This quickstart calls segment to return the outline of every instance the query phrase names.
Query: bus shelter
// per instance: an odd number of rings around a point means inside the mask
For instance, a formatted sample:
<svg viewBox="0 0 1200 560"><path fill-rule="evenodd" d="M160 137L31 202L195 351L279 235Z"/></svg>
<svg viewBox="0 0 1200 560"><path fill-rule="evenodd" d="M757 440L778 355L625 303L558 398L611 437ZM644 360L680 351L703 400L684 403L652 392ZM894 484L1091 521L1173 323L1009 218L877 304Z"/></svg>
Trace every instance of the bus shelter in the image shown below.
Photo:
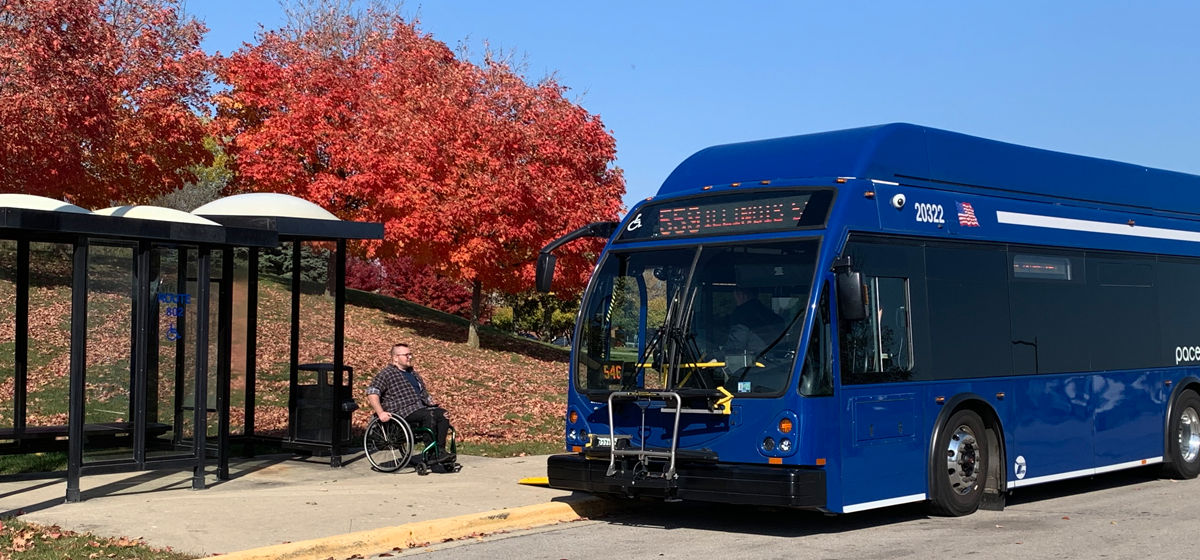
<svg viewBox="0 0 1200 560"><path fill-rule="evenodd" d="M80 478L83 474L193 468L193 488L203 489L205 462L212 454L227 462L228 447L209 445L210 426L228 421L213 416L228 400L230 300L222 282L231 275L233 247L260 248L277 246L279 237L271 230L224 226L180 211L146 206L115 207L93 212L60 201L28 195L0 194L0 240L8 289L13 291L13 351L5 366L11 365L12 406L0 431L0 453L25 453L67 449L67 502L80 501ZM30 387L38 389L31 400Z"/></svg>
<svg viewBox="0 0 1200 560"><path fill-rule="evenodd" d="M351 395L355 370L345 361L345 277L348 240L383 239L383 224L344 221L310 201L271 192L229 196L195 209L193 214L229 227L262 230L277 235L290 271L287 275L288 361L260 354L260 341L267 342L258 330L273 327L281 314L264 299L279 298L280 271L264 270L265 247L248 246L245 258L236 260L246 273L238 273L234 291L246 310L233 318L241 328L232 328L239 351L233 359L240 378L234 384L244 388L244 401L236 403L241 419L240 433L232 433L227 422L219 432L222 447L242 443L247 455L252 455L256 444L329 456L331 467L341 467L343 451L351 444L351 415L357 407ZM222 461L218 471L223 473L228 465ZM260 309L273 317L260 316Z"/></svg>

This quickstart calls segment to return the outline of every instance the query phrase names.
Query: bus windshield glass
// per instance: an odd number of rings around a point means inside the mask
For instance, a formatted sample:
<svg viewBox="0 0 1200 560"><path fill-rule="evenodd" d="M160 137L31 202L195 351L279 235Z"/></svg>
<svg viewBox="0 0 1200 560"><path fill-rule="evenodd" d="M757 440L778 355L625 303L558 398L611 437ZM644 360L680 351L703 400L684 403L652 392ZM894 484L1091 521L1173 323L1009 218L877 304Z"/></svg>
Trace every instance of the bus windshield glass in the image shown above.
<svg viewBox="0 0 1200 560"><path fill-rule="evenodd" d="M818 243L816 239L740 244L727 244L666 249L610 252L598 271L583 309L576 370L576 388L582 391L600 391L646 389L693 389L714 391L720 386L735 394L777 395L786 389L790 380L813 280Z"/></svg>

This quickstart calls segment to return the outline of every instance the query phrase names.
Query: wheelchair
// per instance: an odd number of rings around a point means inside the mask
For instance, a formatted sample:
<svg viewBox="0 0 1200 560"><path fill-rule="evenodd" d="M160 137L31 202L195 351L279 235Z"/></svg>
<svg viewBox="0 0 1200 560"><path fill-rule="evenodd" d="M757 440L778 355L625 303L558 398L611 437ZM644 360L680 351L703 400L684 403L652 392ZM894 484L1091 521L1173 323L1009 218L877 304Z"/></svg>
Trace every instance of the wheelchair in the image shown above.
<svg viewBox="0 0 1200 560"><path fill-rule="evenodd" d="M436 468L448 473L455 473L461 471L461 465L453 460L444 463L437 461L439 453L436 442L436 435L431 428L412 428L404 418L394 415L385 423L379 421L378 417L372 418L364 434L364 453L372 467L381 472L395 472L412 463L418 475L427 475ZM452 426L449 431L447 445L451 456L457 455L456 432Z"/></svg>

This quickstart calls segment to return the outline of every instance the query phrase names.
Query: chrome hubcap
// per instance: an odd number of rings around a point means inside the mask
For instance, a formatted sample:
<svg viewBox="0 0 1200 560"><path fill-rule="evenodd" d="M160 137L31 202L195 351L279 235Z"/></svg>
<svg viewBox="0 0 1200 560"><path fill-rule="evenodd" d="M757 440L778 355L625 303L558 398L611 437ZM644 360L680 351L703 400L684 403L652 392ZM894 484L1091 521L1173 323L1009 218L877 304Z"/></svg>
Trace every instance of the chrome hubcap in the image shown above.
<svg viewBox="0 0 1200 560"><path fill-rule="evenodd" d="M976 436L968 426L961 425L956 428L951 437L946 451L948 476L951 488L961 494L966 494L972 491L975 487L979 474L977 470L978 462L982 455Z"/></svg>
<svg viewBox="0 0 1200 560"><path fill-rule="evenodd" d="M1194 408L1188 407L1183 412L1181 416L1178 437L1179 448L1185 462L1190 463L1194 462L1200 453L1200 416Z"/></svg>

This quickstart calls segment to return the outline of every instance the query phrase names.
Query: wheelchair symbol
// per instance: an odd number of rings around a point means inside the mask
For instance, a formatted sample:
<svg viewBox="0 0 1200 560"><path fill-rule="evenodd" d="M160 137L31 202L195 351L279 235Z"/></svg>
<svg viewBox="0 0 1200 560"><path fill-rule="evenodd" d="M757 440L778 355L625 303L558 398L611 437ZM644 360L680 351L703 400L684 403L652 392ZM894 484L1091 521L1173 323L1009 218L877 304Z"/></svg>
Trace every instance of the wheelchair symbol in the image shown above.
<svg viewBox="0 0 1200 560"><path fill-rule="evenodd" d="M632 232L642 227L642 223L641 219L642 215L640 212L627 226L627 231Z"/></svg>
<svg viewBox="0 0 1200 560"><path fill-rule="evenodd" d="M177 329L176 328L175 323L171 323L166 333L166 339L173 342L179 340L181 337Z"/></svg>

